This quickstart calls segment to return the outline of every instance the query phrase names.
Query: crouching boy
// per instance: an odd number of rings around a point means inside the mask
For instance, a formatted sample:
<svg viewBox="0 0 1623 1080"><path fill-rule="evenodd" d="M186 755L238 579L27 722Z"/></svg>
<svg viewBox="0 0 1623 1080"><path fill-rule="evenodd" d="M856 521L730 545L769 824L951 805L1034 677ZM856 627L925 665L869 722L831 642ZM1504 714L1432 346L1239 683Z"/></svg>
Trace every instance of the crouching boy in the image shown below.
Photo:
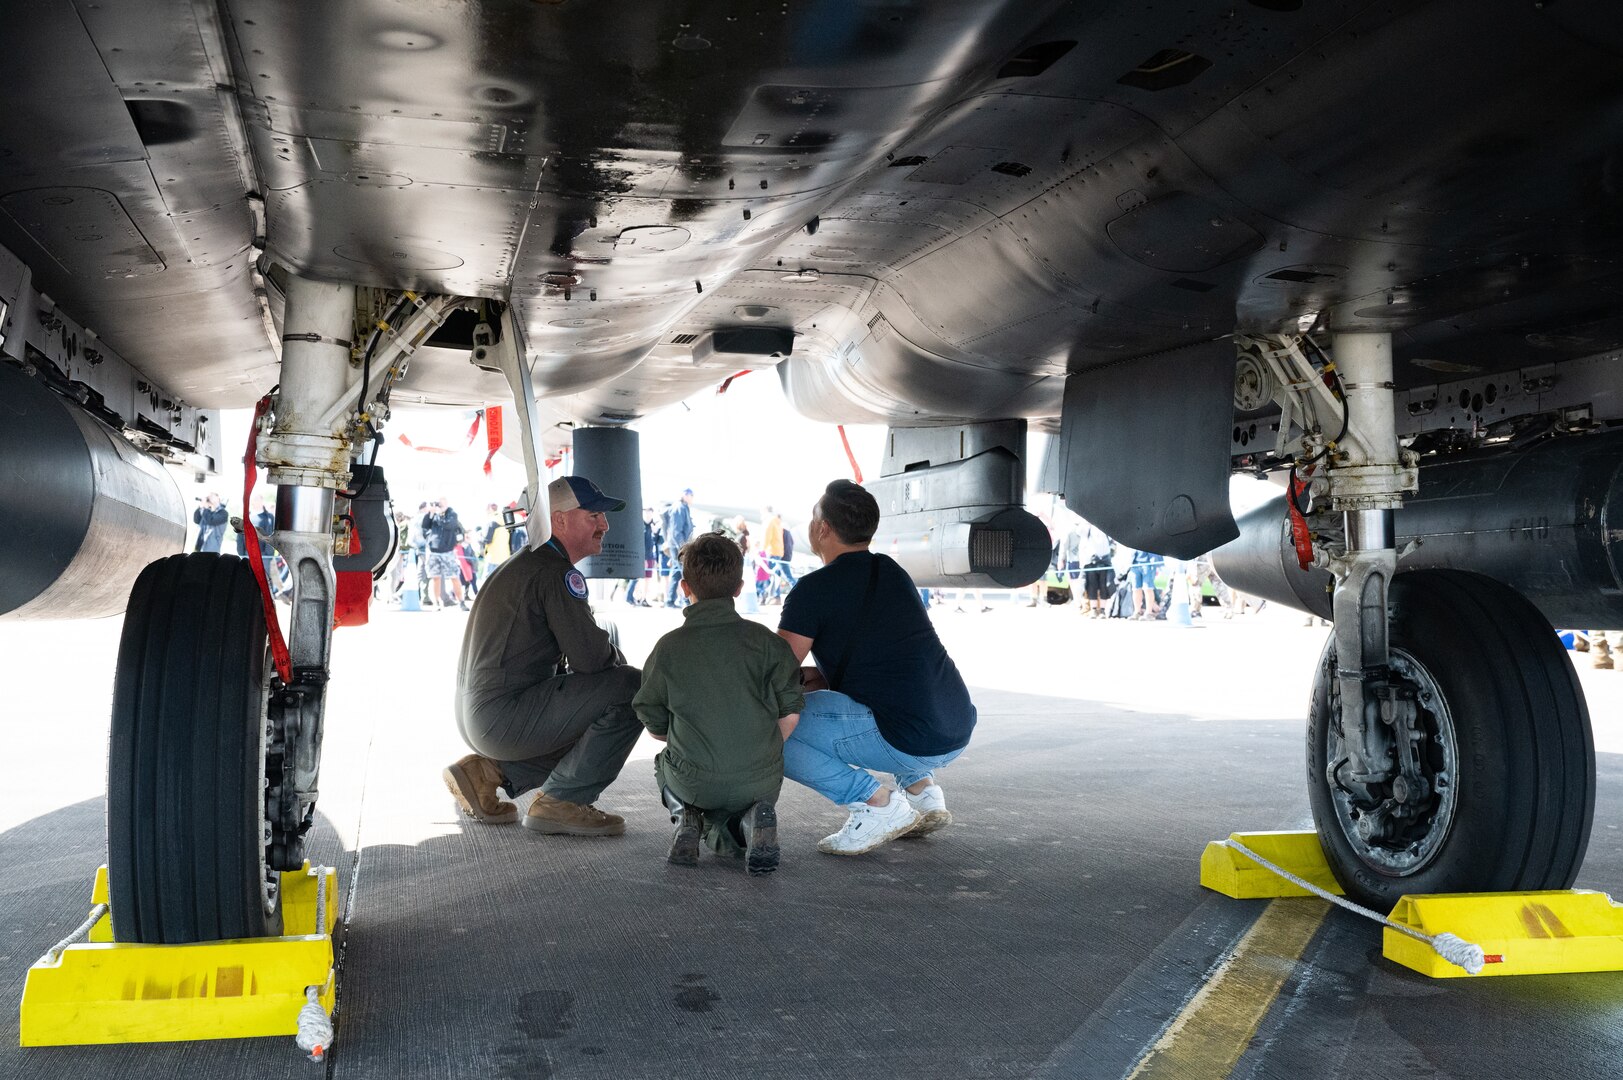
<svg viewBox="0 0 1623 1080"><path fill-rule="evenodd" d="M656 779L676 826L668 858L673 864L696 865L700 838L718 855L744 856L749 874L771 873L779 865L775 806L783 776L783 744L797 723L803 703L798 663L790 647L776 633L739 617L733 605L743 586L743 560L739 545L719 533L701 535L680 549L681 589L694 602L683 610L683 625L660 638L647 660L633 707L650 734L668 744L655 758Z"/></svg>

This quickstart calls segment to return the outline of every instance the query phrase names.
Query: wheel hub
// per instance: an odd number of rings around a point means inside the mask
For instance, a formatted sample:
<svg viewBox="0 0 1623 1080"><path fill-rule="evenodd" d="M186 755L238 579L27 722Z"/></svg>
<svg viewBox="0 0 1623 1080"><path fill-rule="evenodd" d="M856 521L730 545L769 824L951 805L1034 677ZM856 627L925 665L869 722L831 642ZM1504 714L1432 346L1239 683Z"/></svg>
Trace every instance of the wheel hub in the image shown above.
<svg viewBox="0 0 1623 1080"><path fill-rule="evenodd" d="M1429 671L1404 650L1390 648L1389 682L1383 687L1370 689L1378 701L1379 723L1388 749L1387 768L1376 774L1351 778L1344 773L1347 760L1344 733L1339 720L1331 726L1326 748L1330 792L1338 823L1361 860L1378 871L1393 876L1410 876L1427 866L1442 848L1456 812L1458 751L1454 724L1444 696ZM1340 717L1340 688L1330 680L1332 715Z"/></svg>
<svg viewBox="0 0 1623 1080"><path fill-rule="evenodd" d="M314 760L319 746L321 687L316 681L286 686L277 680L268 698L265 815L267 826L267 863L272 872L300 870L305 859L304 838L313 826L315 799L314 783L301 783L300 762Z"/></svg>
<svg viewBox="0 0 1623 1080"><path fill-rule="evenodd" d="M273 915L279 903L280 875L273 865L273 853L275 838L274 789L272 785L273 768L279 767L281 733L269 707L275 671L267 655L261 698L260 788L263 793L259 815L260 857L259 861L261 901L266 915Z"/></svg>

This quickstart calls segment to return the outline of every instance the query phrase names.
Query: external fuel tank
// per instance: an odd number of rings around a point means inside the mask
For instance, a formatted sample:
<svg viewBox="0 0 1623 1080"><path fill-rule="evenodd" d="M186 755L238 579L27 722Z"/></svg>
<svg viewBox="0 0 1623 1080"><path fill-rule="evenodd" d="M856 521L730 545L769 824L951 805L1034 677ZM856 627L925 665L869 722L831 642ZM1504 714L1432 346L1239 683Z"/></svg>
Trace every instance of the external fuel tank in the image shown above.
<svg viewBox="0 0 1623 1080"><path fill-rule="evenodd" d="M1398 573L1420 568L1450 568L1477 572L1496 579L1526 595L1555 626L1588 629L1623 629L1623 432L1560 437L1524 449L1491 448L1421 465L1419 492L1395 515L1397 546L1402 553ZM1283 494L1240 519L1241 536L1213 552L1214 567L1226 583L1243 592L1328 617L1331 576L1325 570L1300 571L1290 541Z"/></svg>
<svg viewBox="0 0 1623 1080"><path fill-rule="evenodd" d="M135 577L148 563L183 549L188 517L178 487L161 464L21 370L0 361L0 569L0 619L98 618L123 612Z"/></svg>

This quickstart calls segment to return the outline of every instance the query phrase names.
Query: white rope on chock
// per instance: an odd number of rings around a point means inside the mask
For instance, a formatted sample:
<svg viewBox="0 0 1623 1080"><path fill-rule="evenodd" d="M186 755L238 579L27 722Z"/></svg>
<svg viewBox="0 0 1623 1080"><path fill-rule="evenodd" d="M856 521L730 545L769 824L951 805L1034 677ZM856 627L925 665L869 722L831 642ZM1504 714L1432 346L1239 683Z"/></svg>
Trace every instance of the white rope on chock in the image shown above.
<svg viewBox="0 0 1623 1080"><path fill-rule="evenodd" d="M88 934L92 927L110 910L108 903L99 903L93 906L87 919L68 935L49 949L41 958L40 963L55 964L66 949Z"/></svg>
<svg viewBox="0 0 1623 1080"><path fill-rule="evenodd" d="M1466 941L1451 933L1445 932L1434 935L1427 935L1416 929L1394 921L1379 913L1331 893L1268 861L1238 841L1230 838L1220 842L1259 865L1290 882L1340 907L1376 921L1397 931L1427 944L1444 959L1472 975L1480 974L1486 963L1484 951L1479 945Z"/></svg>
<svg viewBox="0 0 1623 1080"><path fill-rule="evenodd" d="M321 987L309 986L306 990L307 1002L299 1011L296 1041L299 1048L307 1053L312 1061L322 1061L335 1038L334 1030L329 1016L319 1000Z"/></svg>
<svg viewBox="0 0 1623 1080"><path fill-rule="evenodd" d="M308 1054L310 1061L321 1062L335 1041L335 1031L330 1017L320 1002L321 986L312 985L305 988L306 1002L298 1014L296 1044ZM316 920L316 933L322 933L325 926L327 869L318 865L311 870L317 877Z"/></svg>

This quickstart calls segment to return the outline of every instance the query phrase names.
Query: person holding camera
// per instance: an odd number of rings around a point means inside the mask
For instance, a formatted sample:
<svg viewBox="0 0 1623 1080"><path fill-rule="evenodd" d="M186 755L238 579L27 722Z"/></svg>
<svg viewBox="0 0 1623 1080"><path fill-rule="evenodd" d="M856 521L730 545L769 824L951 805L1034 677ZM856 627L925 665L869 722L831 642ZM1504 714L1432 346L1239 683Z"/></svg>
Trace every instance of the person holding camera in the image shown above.
<svg viewBox="0 0 1623 1080"><path fill-rule="evenodd" d="M217 492L209 492L194 511L193 519L199 528L193 551L221 552L225 528L230 516Z"/></svg>
<svg viewBox="0 0 1623 1080"><path fill-rule="evenodd" d="M427 572L432 597L437 604L448 607L451 601L446 598L444 583L449 581L451 593L461 610L468 610L463 593L462 576L456 549L464 538L464 532L455 510L449 504L449 500L442 496L430 504L428 513L424 516L422 528L428 545Z"/></svg>

